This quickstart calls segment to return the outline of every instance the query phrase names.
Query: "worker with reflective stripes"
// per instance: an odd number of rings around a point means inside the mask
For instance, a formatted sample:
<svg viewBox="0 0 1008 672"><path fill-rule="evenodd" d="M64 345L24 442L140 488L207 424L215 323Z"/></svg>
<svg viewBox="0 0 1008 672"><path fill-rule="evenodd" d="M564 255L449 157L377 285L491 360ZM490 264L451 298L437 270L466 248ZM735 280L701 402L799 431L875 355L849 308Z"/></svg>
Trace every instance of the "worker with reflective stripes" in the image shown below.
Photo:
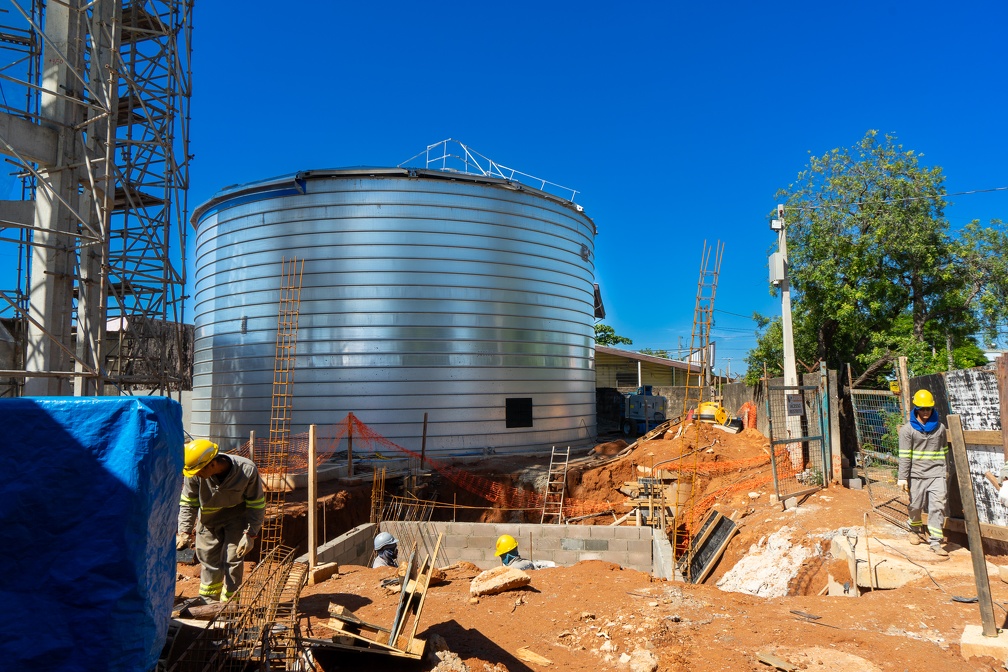
<svg viewBox="0 0 1008 672"><path fill-rule="evenodd" d="M929 540L930 550L943 559L949 554L941 545L944 537L943 528L947 498L947 439L945 426L941 424L938 412L934 408L934 398L930 391L922 389L914 393L910 422L901 426L898 431L899 460L898 473L898 486L909 495L909 524L913 533L911 543L916 545ZM921 514L926 505L928 515L926 535L921 518Z"/></svg>
<svg viewBox="0 0 1008 672"><path fill-rule="evenodd" d="M199 595L212 600L230 598L242 583L244 564L242 559L251 548L262 526L265 510L264 488L257 468L251 460L235 455L220 454L217 444L205 439L197 439L186 444L178 524L177 549L185 549L192 540L192 529L196 527L196 555L202 566Z"/></svg>

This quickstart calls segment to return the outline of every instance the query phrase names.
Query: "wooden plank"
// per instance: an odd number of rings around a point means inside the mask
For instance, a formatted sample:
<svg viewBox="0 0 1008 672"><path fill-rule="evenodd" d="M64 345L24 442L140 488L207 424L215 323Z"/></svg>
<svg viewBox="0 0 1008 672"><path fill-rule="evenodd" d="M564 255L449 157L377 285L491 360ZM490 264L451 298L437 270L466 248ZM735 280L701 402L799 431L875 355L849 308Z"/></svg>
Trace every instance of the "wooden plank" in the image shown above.
<svg viewBox="0 0 1008 672"><path fill-rule="evenodd" d="M390 630L390 636L388 642L388 646L393 646L404 615L407 602L407 587L415 570L415 564L416 548L411 551L407 564L401 587L400 598Z"/></svg>
<svg viewBox="0 0 1008 672"><path fill-rule="evenodd" d="M964 430L962 433L965 445L991 445L1002 446L1002 432L993 430Z"/></svg>
<svg viewBox="0 0 1008 672"><path fill-rule="evenodd" d="M689 582L698 583L702 581L709 575L717 561L721 557L731 538L737 530L737 525L732 519L724 516L713 509L703 523L697 536L691 540L689 551L677 562L677 567L684 576L689 576Z"/></svg>
<svg viewBox="0 0 1008 672"><path fill-rule="evenodd" d="M998 631L994 618L993 603L984 555L975 498L969 470L966 448L960 416L953 414L948 417L949 431L958 479L969 545L972 559L982 623L982 632L985 637L997 637Z"/></svg>
<svg viewBox="0 0 1008 672"><path fill-rule="evenodd" d="M697 553L702 556L702 568L698 576L691 577L692 583L702 583L711 573L718 560L723 554L731 539L737 531L737 526L734 521L729 518L723 518L716 523L718 529L714 531L705 547Z"/></svg>
<svg viewBox="0 0 1008 672"><path fill-rule="evenodd" d="M979 523L981 538L1008 542L1008 528L993 524ZM967 533L966 525L964 519L950 517L945 519L944 529L960 533Z"/></svg>
<svg viewBox="0 0 1008 672"><path fill-rule="evenodd" d="M419 602L416 608L415 616L411 632L408 639L412 641L415 637L422 610L429 585L433 568L433 564L441 545L444 533L440 531L433 555L430 560L430 568L424 576L423 585Z"/></svg>

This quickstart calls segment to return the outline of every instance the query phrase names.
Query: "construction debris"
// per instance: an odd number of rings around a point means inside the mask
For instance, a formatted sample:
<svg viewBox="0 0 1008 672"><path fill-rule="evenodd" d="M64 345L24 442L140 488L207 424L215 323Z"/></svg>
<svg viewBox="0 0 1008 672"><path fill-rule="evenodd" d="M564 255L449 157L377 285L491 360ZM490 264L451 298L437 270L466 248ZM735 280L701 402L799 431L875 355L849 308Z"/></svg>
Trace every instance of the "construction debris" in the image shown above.
<svg viewBox="0 0 1008 672"><path fill-rule="evenodd" d="M470 594L474 597L496 594L525 587L531 583L531 578L527 573L511 567L501 566L483 572L472 579L470 586Z"/></svg>

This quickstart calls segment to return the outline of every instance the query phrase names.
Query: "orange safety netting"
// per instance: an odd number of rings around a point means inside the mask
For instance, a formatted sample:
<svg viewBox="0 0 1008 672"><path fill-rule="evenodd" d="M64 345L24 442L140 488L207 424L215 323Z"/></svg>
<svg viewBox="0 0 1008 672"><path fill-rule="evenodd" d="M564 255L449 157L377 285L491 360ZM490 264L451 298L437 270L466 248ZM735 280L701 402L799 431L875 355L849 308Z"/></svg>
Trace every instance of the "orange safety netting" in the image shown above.
<svg viewBox="0 0 1008 672"><path fill-rule="evenodd" d="M400 446L380 435L350 413L338 424L316 427L317 466L331 460L336 453L347 453L348 438L352 440L352 458L391 459L385 453L390 451L401 456L419 461L422 455ZM438 459L424 456L424 463L460 488L502 508L512 509L541 510L544 504L544 494L494 481ZM769 455L731 461L704 461L693 464L673 463L654 465L656 469L708 477L751 470L769 463ZM772 480L770 475L759 475L736 482L706 494L690 507L684 520L687 530L695 530L715 503L726 496L760 487ZM293 473L306 471L308 462L308 432L290 436L287 472ZM605 512L614 508L611 503L564 498L564 512L570 518ZM246 457L265 450L269 439L256 437L254 445L248 440L235 452ZM777 453L786 453L783 447L778 447ZM782 460L785 465L790 465L790 460Z"/></svg>

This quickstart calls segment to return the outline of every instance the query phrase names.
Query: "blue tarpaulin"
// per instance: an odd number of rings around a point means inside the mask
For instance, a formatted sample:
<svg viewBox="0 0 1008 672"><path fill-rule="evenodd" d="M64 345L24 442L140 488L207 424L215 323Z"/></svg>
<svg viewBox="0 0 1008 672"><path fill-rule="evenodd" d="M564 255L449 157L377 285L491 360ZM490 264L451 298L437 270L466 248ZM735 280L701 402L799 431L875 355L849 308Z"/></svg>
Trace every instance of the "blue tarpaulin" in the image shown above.
<svg viewBox="0 0 1008 672"><path fill-rule="evenodd" d="M183 457L181 405L165 397L43 398L0 399L0 446L0 525L5 543L0 558L0 667L11 670L147 671L154 668L165 641L174 595L176 573L174 544Z"/></svg>

